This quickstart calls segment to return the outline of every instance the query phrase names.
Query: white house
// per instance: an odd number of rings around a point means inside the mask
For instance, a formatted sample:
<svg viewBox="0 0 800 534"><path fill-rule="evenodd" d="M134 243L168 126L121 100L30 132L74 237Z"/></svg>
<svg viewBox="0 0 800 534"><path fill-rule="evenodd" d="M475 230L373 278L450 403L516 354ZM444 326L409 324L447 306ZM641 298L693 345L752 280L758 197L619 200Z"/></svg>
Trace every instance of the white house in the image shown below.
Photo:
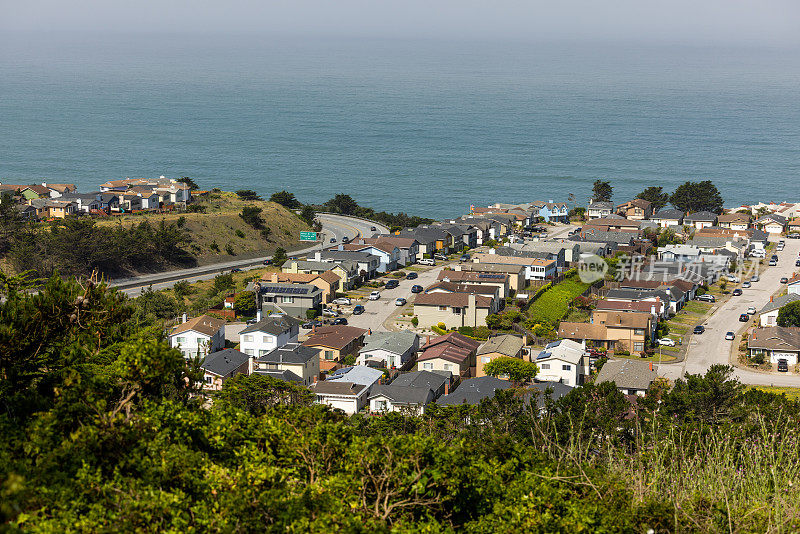
<svg viewBox="0 0 800 534"><path fill-rule="evenodd" d="M748 347L751 357L755 355L763 355L768 358L772 364L776 364L782 359L786 361L789 366L797 365L800 352L800 327L783 327L775 326L771 327L755 329L748 340Z"/></svg>
<svg viewBox="0 0 800 534"><path fill-rule="evenodd" d="M409 331L399 332L376 332L365 337L364 341L365 345L359 352L356 362L358 365L377 364L387 369L394 368L402 368L407 364L412 361L419 347L419 335Z"/></svg>
<svg viewBox="0 0 800 534"><path fill-rule="evenodd" d="M179 349L185 358L204 357L209 354L223 349L225 341L225 320L206 315L202 315L197 317L187 320L173 328L169 335L170 346Z"/></svg>
<svg viewBox="0 0 800 534"><path fill-rule="evenodd" d="M662 228L673 226L679 226L683 223L684 215L682 211L675 209L663 209L655 213L650 219Z"/></svg>
<svg viewBox="0 0 800 534"><path fill-rule="evenodd" d="M363 385L367 388L367 395L371 391L372 387L378 384L381 380L383 376L383 371L362 365L357 365L339 369L329 374L326 381L335 381L346 382Z"/></svg>
<svg viewBox="0 0 800 534"><path fill-rule="evenodd" d="M563 339L547 345L536 358L535 362L539 368L539 372L536 378L542 381L558 382L574 387L583 383L584 377L589 374L586 366L585 351L583 345L574 341Z"/></svg>
<svg viewBox="0 0 800 534"><path fill-rule="evenodd" d="M780 309L791 302L800 300L800 293L788 293L788 294L778 297L773 298L760 310L759 315L760 324L762 327L777 326L777 319Z"/></svg>
<svg viewBox="0 0 800 534"><path fill-rule="evenodd" d="M787 223L787 219L781 215L773 214L769 214L757 219L756 224L761 226L766 233L770 234L780 234L784 232Z"/></svg>
<svg viewBox="0 0 800 534"><path fill-rule="evenodd" d="M289 343L297 342L299 333L299 321L285 315L271 315L247 327L239 333L240 350L250 356L261 356Z"/></svg>
<svg viewBox="0 0 800 534"><path fill-rule="evenodd" d="M320 404L326 404L333 408L339 409L348 414L353 414L357 413L366 405L369 388L362 384L357 384L350 382L338 381L330 381L326 380L315 384L313 391L316 397L316 402Z"/></svg>
<svg viewBox="0 0 800 534"><path fill-rule="evenodd" d="M800 274L796 274L787 282L787 292L790 294L800 294Z"/></svg>
<svg viewBox="0 0 800 534"><path fill-rule="evenodd" d="M698 230L713 226L717 221L718 215L712 212L706 211L700 211L685 216L683 221L685 225L691 226Z"/></svg>
<svg viewBox="0 0 800 534"><path fill-rule="evenodd" d="M319 349L307 347L297 343L288 343L263 355L256 357L249 355L251 373L265 374L274 378L291 382L297 382L309 386L318 380L320 373L320 366Z"/></svg>

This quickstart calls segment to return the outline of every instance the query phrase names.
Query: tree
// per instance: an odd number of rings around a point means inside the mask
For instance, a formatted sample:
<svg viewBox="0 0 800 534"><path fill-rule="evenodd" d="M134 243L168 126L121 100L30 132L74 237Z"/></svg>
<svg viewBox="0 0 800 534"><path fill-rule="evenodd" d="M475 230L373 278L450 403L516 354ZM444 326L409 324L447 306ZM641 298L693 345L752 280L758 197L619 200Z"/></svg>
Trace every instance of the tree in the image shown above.
<svg viewBox="0 0 800 534"><path fill-rule="evenodd" d="M722 197L716 186L711 181L694 182L688 181L678 187L670 197L670 201L675 208L687 213L692 213L702 211L709 211L715 213L721 213L724 202Z"/></svg>
<svg viewBox="0 0 800 534"><path fill-rule="evenodd" d="M778 326L785 327L800 327L800 301L793 301L783 306L779 311L777 321Z"/></svg>
<svg viewBox="0 0 800 534"><path fill-rule="evenodd" d="M242 210L239 215L242 220L247 224L255 229L260 229L263 225L263 221L261 217L262 208L254 206L244 206Z"/></svg>
<svg viewBox="0 0 800 534"><path fill-rule="evenodd" d="M302 209L300 216L300 218L310 226L314 224L314 220L316 216L316 212L314 208L309 205L305 205Z"/></svg>
<svg viewBox="0 0 800 534"><path fill-rule="evenodd" d="M499 357L484 365L484 371L487 375L497 377L506 377L514 382L526 382L534 379L538 372L538 368L536 364L532 362L527 362L519 358L505 357Z"/></svg>
<svg viewBox="0 0 800 534"><path fill-rule="evenodd" d="M241 200L250 201L263 200L255 191L251 190L239 190L235 193Z"/></svg>
<svg viewBox="0 0 800 534"><path fill-rule="evenodd" d="M235 296L234 303L234 308L238 316L251 317L256 316L257 308L255 293L251 291L242 291Z"/></svg>
<svg viewBox="0 0 800 534"><path fill-rule="evenodd" d="M165 293L160 291L155 291L149 289L133 301L135 305L138 313L144 316L151 315L159 319L175 318L179 313L180 307L177 301Z"/></svg>
<svg viewBox="0 0 800 534"><path fill-rule="evenodd" d="M222 404L248 411L251 415L260 415L265 413L269 408L280 405L309 405L315 397L307 388L262 374L256 373L249 375L239 374L226 381L221 392L215 398Z"/></svg>
<svg viewBox="0 0 800 534"><path fill-rule="evenodd" d="M358 211L359 206L353 198L346 194L337 194L336 196L325 203L325 206L333 212L345 215L354 215Z"/></svg>
<svg viewBox="0 0 800 534"><path fill-rule="evenodd" d="M275 250L272 260L273 265L280 267L286 262L288 258L286 252L287 251L283 248L280 247Z"/></svg>
<svg viewBox="0 0 800 534"><path fill-rule="evenodd" d="M198 185L194 180L189 177L181 177L181 178L177 180L177 182L187 184L190 188L190 190L196 190L200 187Z"/></svg>
<svg viewBox="0 0 800 534"><path fill-rule="evenodd" d="M294 194L284 190L272 194L269 200L273 202L277 203L289 209L295 209L299 208L303 205L296 199Z"/></svg>
<svg viewBox="0 0 800 534"><path fill-rule="evenodd" d="M593 185L593 191L592 200L595 202L610 202L612 198L613 190L610 182L597 179Z"/></svg>
<svg viewBox="0 0 800 534"><path fill-rule="evenodd" d="M659 186L650 186L636 196L636 198L645 200L650 202L654 213L660 210L669 203L670 199L669 193L663 191L663 188Z"/></svg>
<svg viewBox="0 0 800 534"><path fill-rule="evenodd" d="M735 378L731 378L734 370L732 366L716 364L711 366L705 375L686 374L685 379L677 379L671 392L664 397L664 408L668 414L694 421L699 421L707 423L715 423L732 415L735 402L743 391L745 387Z"/></svg>

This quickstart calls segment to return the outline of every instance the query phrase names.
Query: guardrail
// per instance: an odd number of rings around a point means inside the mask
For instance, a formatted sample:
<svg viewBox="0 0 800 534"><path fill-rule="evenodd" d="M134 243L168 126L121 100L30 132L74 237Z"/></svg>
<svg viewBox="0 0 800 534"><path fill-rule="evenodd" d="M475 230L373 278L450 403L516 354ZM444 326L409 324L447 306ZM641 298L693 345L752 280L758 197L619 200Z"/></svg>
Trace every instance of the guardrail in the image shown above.
<svg viewBox="0 0 800 534"><path fill-rule="evenodd" d="M361 217L337 213L327 212L316 212L316 215L331 215L345 218L356 219L365 222L369 223L377 228L381 228L385 229L388 234L389 228L382 223Z"/></svg>

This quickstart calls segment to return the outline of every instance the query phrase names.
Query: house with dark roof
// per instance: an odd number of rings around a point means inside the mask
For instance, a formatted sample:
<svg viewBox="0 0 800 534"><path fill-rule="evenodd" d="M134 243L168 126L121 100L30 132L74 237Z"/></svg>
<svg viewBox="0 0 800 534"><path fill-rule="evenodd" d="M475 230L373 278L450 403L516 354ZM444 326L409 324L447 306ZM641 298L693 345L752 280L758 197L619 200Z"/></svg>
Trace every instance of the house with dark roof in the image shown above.
<svg viewBox="0 0 800 534"><path fill-rule="evenodd" d="M523 358L525 342L521 336L510 334L493 335L476 350L476 368L475 377L482 377L487 375L484 371L484 366L497 358L506 357L521 359Z"/></svg>
<svg viewBox="0 0 800 534"><path fill-rule="evenodd" d="M310 284L319 287L322 292L322 303L329 303L334 300L336 292L339 288L341 279L333 270L326 270L319 274L293 273L282 272L278 273L270 273L260 280L264 283Z"/></svg>
<svg viewBox="0 0 800 534"><path fill-rule="evenodd" d="M398 368L404 369L414 361L419 345L419 336L413 332L405 330L397 332L374 332L364 338L364 345L359 351L356 363L360 365L380 366L386 369Z"/></svg>
<svg viewBox="0 0 800 534"><path fill-rule="evenodd" d="M203 357L209 354L223 349L225 341L225 320L206 315L203 315L190 319L174 327L168 335L171 347L176 348L188 359L198 357Z"/></svg>
<svg viewBox="0 0 800 534"><path fill-rule="evenodd" d="M457 388L448 394L441 397L435 402L442 406L457 406L465 404L472 405L478 405L482 400L493 398L498 390L504 390L512 387L512 383L507 380L503 380L490 376L482 376L461 381Z"/></svg>
<svg viewBox="0 0 800 534"><path fill-rule="evenodd" d="M340 381L329 381L325 381L317 382L313 387L313 392L316 398L316 402L320 404L326 404L332 408L341 410L348 414L354 414L360 412L367 402L369 389L366 385Z"/></svg>
<svg viewBox="0 0 800 534"><path fill-rule="evenodd" d="M609 359L603 366L596 376L594 383L599 384L605 382L614 382L617 388L624 394L642 396L646 394L650 386L657 377L657 373L653 369L653 364L629 359Z"/></svg>
<svg viewBox="0 0 800 534"><path fill-rule="evenodd" d="M369 397L369 410L374 413L382 413L394 411L399 411L419 415L424 414L425 406L434 401L442 395L448 394L451 381L447 373L424 371L418 371L399 375L391 384L374 386Z"/></svg>
<svg viewBox="0 0 800 534"><path fill-rule="evenodd" d="M586 211L586 216L589 220L608 217L616 211L613 202L597 201L590 201Z"/></svg>
<svg viewBox="0 0 800 534"><path fill-rule="evenodd" d="M338 292L344 292L352 288L359 279L359 268L357 263L349 260L331 261L289 260L282 265L282 273L314 274L319 275L329 271L337 275L339 279L339 284L334 290Z"/></svg>
<svg viewBox="0 0 800 534"><path fill-rule="evenodd" d="M306 385L310 385L317 381L320 374L320 358L318 349L293 342L284 345L259 356L250 356L252 373L258 373L263 374L286 381L296 382Z"/></svg>
<svg viewBox="0 0 800 534"><path fill-rule="evenodd" d="M630 220L641 220L648 219L652 214L652 203L643 199L633 199L633 200L617 205L616 212Z"/></svg>
<svg viewBox="0 0 800 534"><path fill-rule="evenodd" d="M772 213L764 216L756 220L756 224L769 234L780 234L786 230L787 217Z"/></svg>
<svg viewBox="0 0 800 534"><path fill-rule="evenodd" d="M679 226L683 224L685 213L676 209L661 209L651 217L651 220L659 225L659 227L664 228L672 226Z"/></svg>
<svg viewBox="0 0 800 534"><path fill-rule="evenodd" d="M303 342L304 346L316 348L320 350L321 370L327 370L338 368L338 363L343 361L345 357L351 354L357 354L359 349L363 346L363 339L368 330L346 325L332 325L328 326L315 327L308 339Z"/></svg>
<svg viewBox="0 0 800 534"><path fill-rule="evenodd" d="M693 227L698 230L708 227L714 226L717 222L718 218L718 214L708 211L701 211L689 214L684 217L683 224Z"/></svg>
<svg viewBox="0 0 800 534"><path fill-rule="evenodd" d="M792 302L800 300L800 294L796 293L786 293L788 294L777 297L770 297L770 301L759 311L759 319L761 327L777 326L777 319L780 309Z"/></svg>
<svg viewBox="0 0 800 534"><path fill-rule="evenodd" d="M415 228L409 228L400 230L396 235L400 237L413 239L417 241L419 245L417 255L417 260L433 257L433 254L438 253L448 254L451 250L453 240L452 236L440 227L425 225L421 225Z"/></svg>
<svg viewBox="0 0 800 534"><path fill-rule="evenodd" d="M300 321L286 315L270 315L260 320L256 323L248 326L239 332L240 350L251 356L261 356L277 348L292 342L297 342L299 331Z"/></svg>
<svg viewBox="0 0 800 534"><path fill-rule="evenodd" d="M525 287L525 270L524 266L495 264L462 263L454 265L452 269L443 269L439 273L437 280L450 283L493 286L499 288L501 298L506 298L512 289L516 291Z"/></svg>
<svg viewBox="0 0 800 534"><path fill-rule="evenodd" d="M347 261L356 263L360 277L363 282L377 276L381 261L380 257L363 251L330 249L326 249L309 255L307 259L314 261L324 261L338 263L338 262Z"/></svg>
<svg viewBox="0 0 800 534"><path fill-rule="evenodd" d="M452 332L428 341L422 348L417 360L419 370L431 371L448 372L455 376L467 377L471 376L471 370L475 365L476 352L482 343L456 332Z"/></svg>
<svg viewBox="0 0 800 534"><path fill-rule="evenodd" d="M786 360L788 365L793 366L798 364L798 357L800 357L800 327L787 327L774 326L754 329L748 339L748 350L751 357L761 355L773 364L777 364L780 359Z"/></svg>
<svg viewBox="0 0 800 534"><path fill-rule="evenodd" d="M218 391L222 389L225 380L239 374L249 374L249 357L245 354L233 349L224 349L208 354L204 359L200 367L204 373L203 385L202 386L204 390L213 391Z"/></svg>
<svg viewBox="0 0 800 534"><path fill-rule="evenodd" d="M264 316L275 313L304 318L309 310L321 311L323 292L318 286L310 284L303 284L263 282L252 283L252 290L256 293L257 306Z"/></svg>

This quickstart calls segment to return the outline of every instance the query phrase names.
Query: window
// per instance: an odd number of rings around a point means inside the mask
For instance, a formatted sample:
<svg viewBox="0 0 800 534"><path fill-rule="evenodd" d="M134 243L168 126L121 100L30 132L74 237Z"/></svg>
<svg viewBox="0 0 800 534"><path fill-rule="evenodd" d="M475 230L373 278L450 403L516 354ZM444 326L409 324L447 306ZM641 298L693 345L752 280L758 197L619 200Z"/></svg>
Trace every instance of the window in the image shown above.
<svg viewBox="0 0 800 534"><path fill-rule="evenodd" d="M387 410L387 402L384 400L380 400L375 402L375 409L378 411L383 411Z"/></svg>
<svg viewBox="0 0 800 534"><path fill-rule="evenodd" d="M542 364L540 365L541 369L545 370L549 370L550 368L550 364L548 363L546 364Z"/></svg>
<svg viewBox="0 0 800 534"><path fill-rule="evenodd" d="M333 360L334 358L334 351L330 350L325 350L324 353L324 358L327 360Z"/></svg>
<svg viewBox="0 0 800 534"><path fill-rule="evenodd" d="M243 335L242 340L244 342L253 342L253 335Z"/></svg>
<svg viewBox="0 0 800 534"><path fill-rule="evenodd" d="M563 365L562 366L562 370L565 371L571 371L571 365L567 364Z"/></svg>
<svg viewBox="0 0 800 534"><path fill-rule="evenodd" d="M263 336L263 343L271 343L273 339L272 336Z"/></svg>
<svg viewBox="0 0 800 534"><path fill-rule="evenodd" d="M245 351L244 351L246 355L253 356L255 355L254 350L255 349L245 349Z"/></svg>
<svg viewBox="0 0 800 534"><path fill-rule="evenodd" d="M644 335L644 329L635 329L634 332L635 335Z"/></svg>
<svg viewBox="0 0 800 534"><path fill-rule="evenodd" d="M267 350L261 349L263 350L259 350L259 356L264 356L270 352L271 351Z"/></svg>
<svg viewBox="0 0 800 534"><path fill-rule="evenodd" d="M284 303L294 303L294 297L287 296L283 296L282 298L281 296L281 302Z"/></svg>
<svg viewBox="0 0 800 534"><path fill-rule="evenodd" d="M636 342L632 345L634 345L634 350L637 351L643 351L644 349L644 343L640 342Z"/></svg>
<svg viewBox="0 0 800 534"><path fill-rule="evenodd" d="M182 344L186 342L186 338L184 337L177 337L176 339L176 343L181 344Z"/></svg>
<svg viewBox="0 0 800 534"><path fill-rule="evenodd" d="M453 314L460 315L461 315L462 311L462 308L458 307L453 307L452 310Z"/></svg>
<svg viewBox="0 0 800 534"><path fill-rule="evenodd" d="M438 306L438 311L445 311L447 310L447 306Z"/></svg>
<svg viewBox="0 0 800 534"><path fill-rule="evenodd" d="M212 384L213 382L213 378L211 375L207 375L206 374L205 379L206 384Z"/></svg>
<svg viewBox="0 0 800 534"><path fill-rule="evenodd" d="M483 363L489 363L491 361L491 357L487 356L484 356L482 359Z"/></svg>
<svg viewBox="0 0 800 534"><path fill-rule="evenodd" d="M451 364L444 364L444 370L450 371L451 370L452 366Z"/></svg>
<svg viewBox="0 0 800 534"><path fill-rule="evenodd" d="M433 363L431 362L427 362L423 363L423 369L426 370L432 370L433 368Z"/></svg>

